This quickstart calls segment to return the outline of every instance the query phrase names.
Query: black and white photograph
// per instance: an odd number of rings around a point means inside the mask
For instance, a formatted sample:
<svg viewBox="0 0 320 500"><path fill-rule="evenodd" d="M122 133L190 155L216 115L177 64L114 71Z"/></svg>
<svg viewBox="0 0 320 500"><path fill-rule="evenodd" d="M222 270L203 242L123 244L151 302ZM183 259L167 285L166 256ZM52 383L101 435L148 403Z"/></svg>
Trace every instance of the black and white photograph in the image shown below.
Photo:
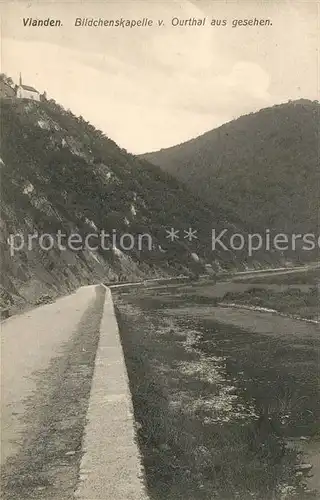
<svg viewBox="0 0 320 500"><path fill-rule="evenodd" d="M6 500L320 500L320 224L320 0L0 0L0 163L1 467L0 498Z"/></svg>

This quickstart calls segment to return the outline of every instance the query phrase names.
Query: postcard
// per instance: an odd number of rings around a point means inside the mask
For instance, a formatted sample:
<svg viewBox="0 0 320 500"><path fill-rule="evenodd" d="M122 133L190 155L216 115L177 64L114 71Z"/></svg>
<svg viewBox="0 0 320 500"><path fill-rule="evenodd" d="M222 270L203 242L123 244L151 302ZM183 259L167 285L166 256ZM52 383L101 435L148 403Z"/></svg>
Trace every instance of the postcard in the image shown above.
<svg viewBox="0 0 320 500"><path fill-rule="evenodd" d="M5 1L0 2L0 115L1 383L1 491L3 500L306 500L320 498L319 295L319 254L320 244L319 93L320 3L316 0L259 0Z"/></svg>

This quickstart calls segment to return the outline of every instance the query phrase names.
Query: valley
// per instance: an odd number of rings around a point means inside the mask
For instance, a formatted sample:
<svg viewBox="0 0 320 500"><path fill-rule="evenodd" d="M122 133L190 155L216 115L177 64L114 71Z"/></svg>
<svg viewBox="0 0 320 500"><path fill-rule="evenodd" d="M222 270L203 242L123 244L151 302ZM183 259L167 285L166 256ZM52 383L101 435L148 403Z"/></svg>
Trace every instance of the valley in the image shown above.
<svg viewBox="0 0 320 500"><path fill-rule="evenodd" d="M1 218L0 233L1 279L0 290L2 361L2 427L1 486L3 500L165 500L316 500L320 496L319 301L319 247L304 248L303 244L317 241L319 214L318 124L319 102L301 99L245 115L186 143L137 157L116 144L107 134L30 86L30 98L18 98L8 78L1 74ZM283 244L286 237L295 244L288 248L269 244L271 238Z"/></svg>

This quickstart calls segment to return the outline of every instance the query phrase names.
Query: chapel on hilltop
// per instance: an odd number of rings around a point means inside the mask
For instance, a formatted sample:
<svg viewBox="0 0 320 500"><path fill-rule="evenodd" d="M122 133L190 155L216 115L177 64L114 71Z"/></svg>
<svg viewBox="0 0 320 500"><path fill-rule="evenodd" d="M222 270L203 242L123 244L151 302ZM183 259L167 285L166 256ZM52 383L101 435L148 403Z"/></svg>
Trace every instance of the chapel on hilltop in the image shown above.
<svg viewBox="0 0 320 500"><path fill-rule="evenodd" d="M40 95L38 91L34 88L30 86L22 84L22 79L21 74L20 72L19 84L16 89L16 97L18 98L25 99L29 99L37 101L40 101Z"/></svg>

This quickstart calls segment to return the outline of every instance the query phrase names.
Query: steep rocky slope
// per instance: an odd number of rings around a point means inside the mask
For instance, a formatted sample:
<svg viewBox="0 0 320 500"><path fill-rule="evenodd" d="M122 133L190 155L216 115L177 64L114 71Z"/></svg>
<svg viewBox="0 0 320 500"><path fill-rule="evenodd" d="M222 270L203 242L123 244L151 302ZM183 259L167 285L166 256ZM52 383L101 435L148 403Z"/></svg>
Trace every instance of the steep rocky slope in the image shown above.
<svg viewBox="0 0 320 500"><path fill-rule="evenodd" d="M319 130L320 106L317 101L299 100L265 109L239 118L187 142L174 147L143 155L147 159L183 181L197 194L201 194L207 203L215 202L224 209L238 214L239 218L251 229L262 231L268 228L278 231L301 232L318 231L319 215L320 175L319 160Z"/></svg>
<svg viewBox="0 0 320 500"><path fill-rule="evenodd" d="M204 263L213 262L217 265L243 267L248 262L244 253L219 250L211 252L211 228L236 228L219 209L209 207L171 176L160 169L127 153L81 117L77 118L53 101L36 102L3 98L1 102L1 265L2 304L42 301L44 293L54 296L73 289L80 284L117 279L133 279L145 276L159 276L202 271ZM98 245L97 249L83 248L83 240L89 233L100 234L102 230L114 236L113 244L104 250L97 239L91 239L90 246ZM172 227L180 231L180 239L172 243L168 241L166 230ZM82 239L79 245L65 246L66 238L76 232ZM129 239L122 245L119 237L125 233L130 233L134 239L134 247L128 249ZM198 231L197 238L190 241L182 235L190 227ZM62 243L66 249L59 248L57 237L59 231L66 236ZM148 233L152 238L152 248L149 238L138 244L139 235ZM197 265L192 258L193 252L201 259ZM53 248L45 250L38 245L42 235L42 246ZM28 235L35 236L28 244ZM9 241L19 248L14 250Z"/></svg>

